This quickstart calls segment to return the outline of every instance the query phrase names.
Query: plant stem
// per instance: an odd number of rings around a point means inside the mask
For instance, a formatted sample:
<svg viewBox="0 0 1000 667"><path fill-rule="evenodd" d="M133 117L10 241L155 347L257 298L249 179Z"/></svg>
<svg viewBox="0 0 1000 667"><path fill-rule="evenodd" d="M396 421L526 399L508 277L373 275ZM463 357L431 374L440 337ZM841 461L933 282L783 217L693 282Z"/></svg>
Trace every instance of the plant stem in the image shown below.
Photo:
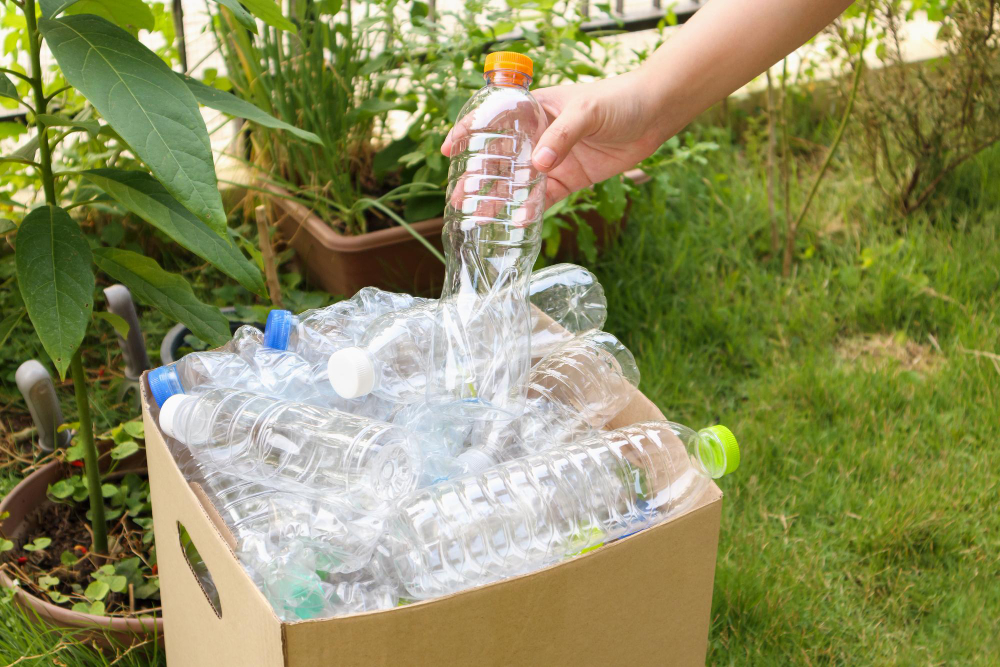
<svg viewBox="0 0 1000 667"><path fill-rule="evenodd" d="M766 177L767 185L767 200L771 237L771 249L772 257L776 256L779 248L779 235L776 215L774 194L775 178L775 163L776 133L774 91L770 67L766 72L767 88L767 103L768 125Z"/></svg>
<svg viewBox="0 0 1000 667"><path fill-rule="evenodd" d="M31 73L30 80L35 102L35 124L38 135L40 156L40 168L46 202L54 207L57 203L51 165L51 153L47 138L47 130L45 124L37 119L37 115L46 113L47 101L43 91L42 72L40 60L40 36L38 32L35 14L35 0L26 0L24 9L26 21L26 31L29 44L31 61Z"/></svg>
<svg viewBox="0 0 1000 667"><path fill-rule="evenodd" d="M71 369L81 431L77 435L84 451L85 471L92 515L93 552L107 554L107 532L97 453L94 442L93 429L80 349L76 349L71 361ZM24 8L31 59L31 72L30 79L35 101L35 124L39 140L40 168L46 202L50 206L58 206L52 169L52 157L45 124L37 119L37 115L46 113L47 99L44 94L40 58L40 35L37 28L35 0L25 0Z"/></svg>
<svg viewBox="0 0 1000 667"><path fill-rule="evenodd" d="M93 535L92 551L102 554L108 553L107 532L97 453L94 441L93 428L89 408L86 379L84 375L80 349L74 353L71 362L71 370L76 400L79 410L79 421L80 427L77 435L84 452L85 474L89 496L92 519L91 524Z"/></svg>
<svg viewBox="0 0 1000 667"><path fill-rule="evenodd" d="M274 252L268 229L267 210L264 205L258 205L255 210L255 215L258 232L258 245L262 255L265 277L270 299L273 305L280 309L284 308L278 276Z"/></svg>
<svg viewBox="0 0 1000 667"><path fill-rule="evenodd" d="M804 218L834 156L842 139L853 109L862 73L864 69L864 50L867 40L867 32L874 4L873 0L869 0L862 30L861 43L851 89L845 110L835 136L822 165L814 180L801 209L793 224L789 228L786 235L786 243L783 261L783 276L787 277L790 272L796 234L799 227Z"/></svg>

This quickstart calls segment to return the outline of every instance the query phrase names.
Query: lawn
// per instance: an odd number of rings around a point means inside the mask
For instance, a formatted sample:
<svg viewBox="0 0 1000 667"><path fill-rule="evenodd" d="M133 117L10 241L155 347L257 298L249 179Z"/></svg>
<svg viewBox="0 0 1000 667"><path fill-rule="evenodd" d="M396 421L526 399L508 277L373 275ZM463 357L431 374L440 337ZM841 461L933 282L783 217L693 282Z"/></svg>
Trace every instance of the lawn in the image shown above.
<svg viewBox="0 0 1000 667"><path fill-rule="evenodd" d="M608 330L621 336L640 361L643 389L671 419L696 427L722 421L739 436L744 455L739 473L721 481L725 495L708 658L710 664L989 664L1000 651L1000 518L995 511L1000 485L995 441L1000 413L1000 191L1000 150L987 153L959 170L926 209L904 220L892 215L849 162L840 164L823 188L800 237L795 270L789 279L780 278L780 259L769 257L769 227L762 181L737 148L724 145L703 165L674 167L640 192L626 231L595 267L609 297ZM8 608L0 605L0 661L27 664L101 665L115 660L53 638L34 639ZM162 664L162 653L152 662L139 651L117 664ZM162 331L148 333L153 350Z"/></svg>

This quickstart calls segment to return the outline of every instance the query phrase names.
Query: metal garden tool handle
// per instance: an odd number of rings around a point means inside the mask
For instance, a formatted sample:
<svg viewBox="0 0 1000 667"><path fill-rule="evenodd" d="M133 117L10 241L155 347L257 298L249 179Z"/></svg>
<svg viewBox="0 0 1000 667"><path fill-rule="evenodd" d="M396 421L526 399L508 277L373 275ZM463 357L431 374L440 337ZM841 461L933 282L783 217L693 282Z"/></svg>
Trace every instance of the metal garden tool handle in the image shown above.
<svg viewBox="0 0 1000 667"><path fill-rule="evenodd" d="M49 373L41 363L33 359L21 364L15 375L16 383L27 404L38 434L39 447L45 452L52 452L55 447L65 447L73 435L67 430L58 433L58 428L63 422L63 416L56 392Z"/></svg>
<svg viewBox="0 0 1000 667"><path fill-rule="evenodd" d="M127 338L118 335L119 343L121 347L125 363L125 374L127 379L134 382L138 380L144 370L148 370L150 366L142 332L133 300L129 291L124 285L116 284L104 290L110 312L122 318L129 326Z"/></svg>

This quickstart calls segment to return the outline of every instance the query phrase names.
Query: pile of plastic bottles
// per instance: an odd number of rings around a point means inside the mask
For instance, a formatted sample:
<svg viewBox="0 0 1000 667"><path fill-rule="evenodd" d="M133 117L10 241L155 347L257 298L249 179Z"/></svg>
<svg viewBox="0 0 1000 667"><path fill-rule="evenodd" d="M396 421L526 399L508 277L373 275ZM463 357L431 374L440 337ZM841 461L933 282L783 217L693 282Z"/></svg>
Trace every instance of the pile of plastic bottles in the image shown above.
<svg viewBox="0 0 1000 667"><path fill-rule="evenodd" d="M566 263L531 273L540 249L540 218L545 206L545 175L531 167L531 148L545 126L545 115L528 91L533 65L522 54L498 53L487 58L487 85L468 102L455 127L444 233L447 267L444 292L438 301L366 288L348 300L299 314L272 310L263 331L244 325L222 349L190 354L149 374L149 385L159 408L159 423L186 478L200 486L236 538L240 560L283 620L298 620L374 610L443 595L538 569L661 522L697 502L711 481L737 468L740 452L732 433L720 425L697 431L669 422L645 422L613 430L602 430L637 395L639 372L632 354L616 337L601 330L606 318L605 294L593 273Z"/></svg>

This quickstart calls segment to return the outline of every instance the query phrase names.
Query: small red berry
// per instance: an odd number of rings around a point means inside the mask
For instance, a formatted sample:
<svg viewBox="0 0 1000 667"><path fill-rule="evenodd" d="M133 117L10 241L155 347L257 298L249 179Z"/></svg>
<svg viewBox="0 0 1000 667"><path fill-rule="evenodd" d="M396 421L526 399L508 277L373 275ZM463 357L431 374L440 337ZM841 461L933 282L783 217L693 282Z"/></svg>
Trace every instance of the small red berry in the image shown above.
<svg viewBox="0 0 1000 667"><path fill-rule="evenodd" d="M23 556L22 556L17 559L18 564L22 565L26 563L27 563L27 557Z"/></svg>
<svg viewBox="0 0 1000 667"><path fill-rule="evenodd" d="M83 468L85 463L81 460L70 461L71 466L79 468Z"/></svg>
<svg viewBox="0 0 1000 667"><path fill-rule="evenodd" d="M153 575L157 575L158 573L158 566L159 565L155 564L151 567L151 574Z"/></svg>
<svg viewBox="0 0 1000 667"><path fill-rule="evenodd" d="M105 373L105 369L106 368L102 367L98 370L98 377L102 379Z"/></svg>
<svg viewBox="0 0 1000 667"><path fill-rule="evenodd" d="M88 553L88 549L85 547L81 545L75 545L73 548L74 551L78 552L82 555L86 555Z"/></svg>

